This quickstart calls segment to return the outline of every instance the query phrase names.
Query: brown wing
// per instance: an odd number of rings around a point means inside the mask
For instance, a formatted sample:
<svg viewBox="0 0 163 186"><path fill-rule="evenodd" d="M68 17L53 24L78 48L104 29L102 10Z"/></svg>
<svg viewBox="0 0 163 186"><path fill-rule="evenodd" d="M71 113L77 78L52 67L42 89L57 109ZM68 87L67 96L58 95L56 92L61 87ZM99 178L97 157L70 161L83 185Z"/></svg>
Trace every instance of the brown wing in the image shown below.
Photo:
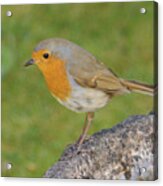
<svg viewBox="0 0 163 186"><path fill-rule="evenodd" d="M102 90L111 95L112 94L124 94L122 93L129 91L121 84L121 80L111 71L113 70L108 69L101 63L97 61L89 61L88 63L84 62L81 64L74 64L70 71L70 73L73 77L77 83L84 87L88 87L97 89Z"/></svg>

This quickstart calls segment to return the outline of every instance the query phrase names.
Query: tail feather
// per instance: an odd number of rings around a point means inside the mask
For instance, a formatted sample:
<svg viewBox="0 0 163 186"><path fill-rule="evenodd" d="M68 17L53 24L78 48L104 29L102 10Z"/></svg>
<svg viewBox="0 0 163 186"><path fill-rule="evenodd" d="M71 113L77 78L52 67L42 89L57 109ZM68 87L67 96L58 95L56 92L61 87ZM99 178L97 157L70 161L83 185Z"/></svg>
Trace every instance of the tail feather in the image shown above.
<svg viewBox="0 0 163 186"><path fill-rule="evenodd" d="M128 90L139 93L146 94L151 96L155 96L153 95L157 92L156 91L157 88L151 85L144 84L139 82L127 80L122 80L121 82Z"/></svg>

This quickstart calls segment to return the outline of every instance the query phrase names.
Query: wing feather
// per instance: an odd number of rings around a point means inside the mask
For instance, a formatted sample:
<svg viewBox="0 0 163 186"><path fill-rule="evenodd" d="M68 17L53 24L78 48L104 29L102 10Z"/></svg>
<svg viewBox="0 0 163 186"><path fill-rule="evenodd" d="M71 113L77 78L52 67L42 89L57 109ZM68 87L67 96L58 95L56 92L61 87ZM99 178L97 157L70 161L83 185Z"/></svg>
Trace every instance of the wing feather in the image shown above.
<svg viewBox="0 0 163 186"><path fill-rule="evenodd" d="M125 87L121 84L121 80L117 77L117 75L112 72L113 71L107 68L101 63L97 61L93 61L92 63L85 63L79 66L78 64L76 65L74 64L70 71L70 73L73 77L76 82L82 86L85 87L93 88L104 91L109 94L122 94L122 93L127 91Z"/></svg>

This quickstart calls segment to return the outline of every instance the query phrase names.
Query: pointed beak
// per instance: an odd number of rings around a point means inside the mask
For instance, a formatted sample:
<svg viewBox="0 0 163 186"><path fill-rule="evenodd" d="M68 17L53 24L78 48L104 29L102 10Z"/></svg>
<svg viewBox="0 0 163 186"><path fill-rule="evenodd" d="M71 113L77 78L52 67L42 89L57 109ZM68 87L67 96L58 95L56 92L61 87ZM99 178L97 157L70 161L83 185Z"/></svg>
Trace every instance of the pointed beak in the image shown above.
<svg viewBox="0 0 163 186"><path fill-rule="evenodd" d="M36 62L32 59L31 59L25 63L24 66L26 67L31 65L35 63Z"/></svg>

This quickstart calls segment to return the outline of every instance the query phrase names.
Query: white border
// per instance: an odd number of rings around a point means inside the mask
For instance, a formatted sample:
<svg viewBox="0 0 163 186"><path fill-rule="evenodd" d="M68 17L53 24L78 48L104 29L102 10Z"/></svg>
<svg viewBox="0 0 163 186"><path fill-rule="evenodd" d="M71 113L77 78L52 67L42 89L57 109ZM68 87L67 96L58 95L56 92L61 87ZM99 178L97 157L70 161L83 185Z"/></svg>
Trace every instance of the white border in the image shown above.
<svg viewBox="0 0 163 186"><path fill-rule="evenodd" d="M162 160L163 154L163 148L161 148L162 144L160 142L162 142L163 140L163 114L162 115L159 111L159 176L159 180L158 180L154 182L141 182L121 181L105 181L85 180L65 180L45 179L41 179L11 178L0 178L0 185L6 186L10 185L15 186L29 186L29 183L31 186L33 185L38 186L47 185L68 186L85 185L83 186L98 185L100 186L105 185L121 185L119 184L132 185L139 184L139 186L146 185L151 185L155 184L159 185L163 185L163 178L162 180L163 174L163 164ZM163 33L163 21L161 22L160 20L163 20L163 2L162 0L157 0L158 4L159 2L159 110L161 110L161 106L163 102L162 98L163 92L162 84L161 80L163 80L163 71L162 73L163 67L163 51L162 53L163 47L163 38L161 33ZM49 1L41 0L22 0L24 1L16 0L1 0L0 4L31 4L29 3L36 4L57 3L69 2L73 2L77 3L82 2L124 2L124 0L110 0L112 1L106 0L102 1L98 0L81 0L83 1L77 0L47 0Z"/></svg>
<svg viewBox="0 0 163 186"><path fill-rule="evenodd" d="M47 0L49 1L41 0L32 0L34 1L30 0L29 1L27 0L22 0L24 1L18 0L1 0L1 4L7 4L5 5L10 4L40 4L55 3L80 3L87 2L85 3L90 2L125 2L130 0L100 0L102 1L98 0ZM129 1L138 2L143 0L131 0ZM153 0L149 0L149 1L151 1ZM144 0L147 1L148 1L148 0Z"/></svg>

